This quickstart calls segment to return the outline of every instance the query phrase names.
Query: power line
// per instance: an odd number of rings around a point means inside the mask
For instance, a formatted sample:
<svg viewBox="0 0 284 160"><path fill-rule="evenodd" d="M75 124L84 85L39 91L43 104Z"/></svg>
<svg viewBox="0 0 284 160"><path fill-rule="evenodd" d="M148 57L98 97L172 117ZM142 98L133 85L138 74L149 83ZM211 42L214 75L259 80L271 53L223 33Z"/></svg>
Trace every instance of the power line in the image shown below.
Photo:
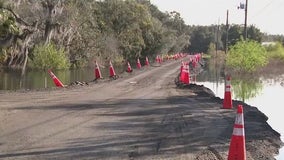
<svg viewBox="0 0 284 160"><path fill-rule="evenodd" d="M271 0L271 1L264 6L264 7L254 14L251 18L255 18L257 16L262 12L274 2L275 2L275 0Z"/></svg>

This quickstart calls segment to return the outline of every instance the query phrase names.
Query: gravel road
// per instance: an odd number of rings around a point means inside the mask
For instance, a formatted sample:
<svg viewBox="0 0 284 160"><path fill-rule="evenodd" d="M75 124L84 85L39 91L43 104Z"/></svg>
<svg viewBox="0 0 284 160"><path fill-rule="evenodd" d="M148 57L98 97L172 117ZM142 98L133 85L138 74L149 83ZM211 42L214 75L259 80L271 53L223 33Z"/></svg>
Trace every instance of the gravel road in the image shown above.
<svg viewBox="0 0 284 160"><path fill-rule="evenodd" d="M193 87L178 88L174 82L180 67L180 61L173 61L140 70L130 74L123 73L118 80L104 80L84 86L79 86L63 88L32 91L0 92L0 159L38 160L71 159L142 159L178 159L219 160L226 159L237 109L222 109L222 100L213 96L203 86L193 85ZM275 132L266 122L268 118L254 107L243 104L244 108L247 155L247 159L272 159L282 144L279 133ZM243 103L234 101L234 106Z"/></svg>

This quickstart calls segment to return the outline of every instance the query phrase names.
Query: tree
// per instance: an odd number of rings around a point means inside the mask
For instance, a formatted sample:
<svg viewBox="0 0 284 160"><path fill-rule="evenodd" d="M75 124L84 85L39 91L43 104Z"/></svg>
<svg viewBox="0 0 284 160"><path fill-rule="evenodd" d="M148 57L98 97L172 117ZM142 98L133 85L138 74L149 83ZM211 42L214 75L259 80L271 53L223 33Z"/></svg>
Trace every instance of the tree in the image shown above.
<svg viewBox="0 0 284 160"><path fill-rule="evenodd" d="M256 70L258 68L263 66L267 64L268 60L265 48L259 43L255 41L249 40L246 41L242 40L240 41L239 41L234 45L230 47L228 55L226 59L226 65L227 65L235 70L239 72L252 72Z"/></svg>
<svg viewBox="0 0 284 160"><path fill-rule="evenodd" d="M4 4L0 6L0 14L3 15L2 10L5 10L6 17L10 17L5 20L1 19L0 29L1 33L1 64L11 67L17 66L25 68L28 58L32 59L36 57L37 52L32 52L37 45L53 43L58 48L62 48L67 55L74 67L79 67L84 66L94 59L99 60L111 58L120 62L123 59L135 60L138 56L153 56L156 54L171 52L179 52L189 45L189 27L185 25L183 20L178 12L173 11L169 13L164 13L159 10L147 0L109 0L99 1L87 0L83 1L71 0L36 0L22 1L6 0ZM11 29L15 29L12 33Z"/></svg>
<svg viewBox="0 0 284 160"><path fill-rule="evenodd" d="M34 52L35 52L34 56L30 64L33 67L31 68L42 69L51 69L49 68L58 69L65 69L69 67L69 60L66 56L64 49L61 48L57 49L55 45L50 43L48 44L44 44L36 45L36 46L33 51Z"/></svg>
<svg viewBox="0 0 284 160"><path fill-rule="evenodd" d="M214 42L214 36L213 32L210 31L209 27L203 26L198 26L197 28L196 26L191 34L189 50L191 52L207 52L209 48L210 43Z"/></svg>
<svg viewBox="0 0 284 160"><path fill-rule="evenodd" d="M228 31L228 46L232 46L236 44L239 40L240 42L241 36L242 38L243 31L242 27L239 25L234 25L230 26L230 27Z"/></svg>
<svg viewBox="0 0 284 160"><path fill-rule="evenodd" d="M262 40L262 34L259 29L252 25L250 25L247 31L248 37L246 38L253 40L254 40L260 43Z"/></svg>
<svg viewBox="0 0 284 160"><path fill-rule="evenodd" d="M31 39L33 34L37 28L38 24L37 21L29 22L23 19L16 13L14 11L8 2L7 4L2 3L0 6L0 11L1 9L0 16L4 17L0 27L1 29L1 41L0 45L2 54L4 52L6 57L2 60L4 60L7 62L1 62L7 65L8 67L12 67L13 66L18 67L19 64L22 65L22 74L24 73L26 66L28 58L28 54L29 52Z"/></svg>

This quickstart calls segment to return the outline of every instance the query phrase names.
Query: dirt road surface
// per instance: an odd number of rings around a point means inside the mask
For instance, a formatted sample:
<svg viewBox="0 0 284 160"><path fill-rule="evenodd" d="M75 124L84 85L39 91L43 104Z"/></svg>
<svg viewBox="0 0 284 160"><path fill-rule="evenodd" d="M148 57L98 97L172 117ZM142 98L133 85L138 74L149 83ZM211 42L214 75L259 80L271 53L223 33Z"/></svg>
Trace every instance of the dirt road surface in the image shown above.
<svg viewBox="0 0 284 160"><path fill-rule="evenodd" d="M229 145L237 109L222 109L222 100L211 95L204 87L196 85L181 89L176 86L174 82L180 67L180 61L173 61L155 67L145 68L130 75L122 74L118 80L106 80L80 87L69 87L62 89L54 89L34 91L0 92L0 159L38 160L73 159L142 159L179 159L218 160L227 159ZM280 140L280 135L276 132L266 123L267 117L255 108L243 104L244 107L247 159L272 159L282 144ZM242 102L233 102L235 106Z"/></svg>

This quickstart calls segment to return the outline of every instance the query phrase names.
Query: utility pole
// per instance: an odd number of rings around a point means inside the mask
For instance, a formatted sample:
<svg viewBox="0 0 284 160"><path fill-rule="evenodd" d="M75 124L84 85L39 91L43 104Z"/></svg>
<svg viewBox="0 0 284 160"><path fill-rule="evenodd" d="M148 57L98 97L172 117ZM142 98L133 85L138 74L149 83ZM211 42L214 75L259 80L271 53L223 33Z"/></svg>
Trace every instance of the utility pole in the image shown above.
<svg viewBox="0 0 284 160"><path fill-rule="evenodd" d="M218 21L216 32L216 45L215 43L216 47L215 45L216 49L216 56L217 58L218 49L219 35L219 18Z"/></svg>
<svg viewBox="0 0 284 160"><path fill-rule="evenodd" d="M245 7L245 18L244 31L244 39L246 42L247 36L247 19L248 5L248 0L246 0Z"/></svg>
<svg viewBox="0 0 284 160"><path fill-rule="evenodd" d="M225 46L225 54L227 54L228 48L228 36L229 24L228 20L229 14L229 10L227 10L226 23L226 33Z"/></svg>

